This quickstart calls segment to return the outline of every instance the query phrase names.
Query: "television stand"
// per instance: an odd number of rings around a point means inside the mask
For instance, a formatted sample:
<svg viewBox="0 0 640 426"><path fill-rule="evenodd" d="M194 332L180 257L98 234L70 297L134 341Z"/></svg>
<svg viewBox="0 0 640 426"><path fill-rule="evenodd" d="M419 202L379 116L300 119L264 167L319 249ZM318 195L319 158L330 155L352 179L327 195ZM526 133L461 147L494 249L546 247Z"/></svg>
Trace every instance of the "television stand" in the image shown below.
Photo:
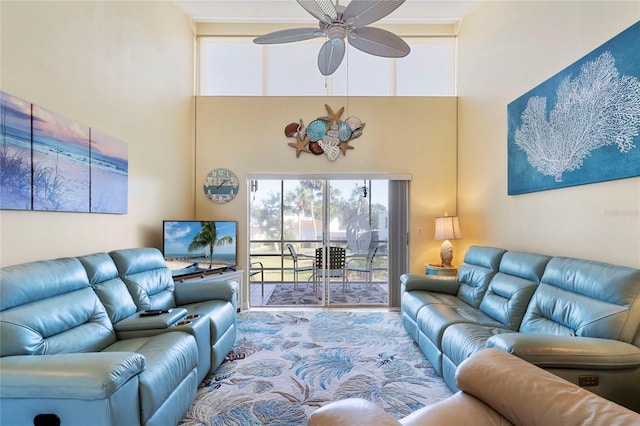
<svg viewBox="0 0 640 426"><path fill-rule="evenodd" d="M243 297L243 290L242 292L244 277L244 270L239 270L228 268L227 269L202 272L202 271L192 274L183 275L178 277L174 277L174 281L176 285L180 285L180 283L200 281L201 282L210 283L214 286L216 282L223 281L233 281L238 283L238 289L236 302L238 313L242 309L246 309L246 304Z"/></svg>

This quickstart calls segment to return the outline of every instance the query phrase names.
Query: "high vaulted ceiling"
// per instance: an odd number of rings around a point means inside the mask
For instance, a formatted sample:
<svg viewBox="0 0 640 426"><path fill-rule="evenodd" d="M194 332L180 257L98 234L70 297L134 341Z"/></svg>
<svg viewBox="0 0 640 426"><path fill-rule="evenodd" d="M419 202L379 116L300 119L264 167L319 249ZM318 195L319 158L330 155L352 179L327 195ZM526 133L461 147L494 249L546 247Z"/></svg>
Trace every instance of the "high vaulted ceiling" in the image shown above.
<svg viewBox="0 0 640 426"><path fill-rule="evenodd" d="M262 23L317 22L314 18L309 14L294 0L179 0L172 3L195 22L243 23ZM468 13L481 4L481 0L472 1L460 0L406 0L406 2L391 14L379 22L398 24L439 23L457 23ZM347 5L349 0L338 0L339 4Z"/></svg>

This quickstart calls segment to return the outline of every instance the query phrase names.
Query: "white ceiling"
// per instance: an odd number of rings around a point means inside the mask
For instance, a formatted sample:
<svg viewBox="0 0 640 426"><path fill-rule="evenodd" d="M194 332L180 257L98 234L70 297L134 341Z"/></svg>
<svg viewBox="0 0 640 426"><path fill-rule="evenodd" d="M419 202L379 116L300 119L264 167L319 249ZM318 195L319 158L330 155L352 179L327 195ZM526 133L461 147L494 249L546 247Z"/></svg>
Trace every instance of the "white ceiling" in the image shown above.
<svg viewBox="0 0 640 426"><path fill-rule="evenodd" d="M299 22L315 22L316 20L309 14L294 0L179 0L171 2L195 22L242 23L276 23ZM398 24L433 23L455 23L460 21L462 17L481 4L482 0L469 1L465 0L406 0L406 2L388 16L379 22ZM339 0L340 4L347 5L349 0Z"/></svg>

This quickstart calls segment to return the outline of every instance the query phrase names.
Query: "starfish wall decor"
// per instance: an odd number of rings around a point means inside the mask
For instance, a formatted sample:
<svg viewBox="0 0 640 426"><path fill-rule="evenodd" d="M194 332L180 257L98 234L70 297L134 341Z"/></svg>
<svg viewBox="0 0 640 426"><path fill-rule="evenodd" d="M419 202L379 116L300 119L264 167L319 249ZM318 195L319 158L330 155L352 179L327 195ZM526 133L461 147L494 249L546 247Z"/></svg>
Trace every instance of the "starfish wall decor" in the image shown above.
<svg viewBox="0 0 640 426"><path fill-rule="evenodd" d="M296 139L296 143L288 143L289 146L296 149L296 156L298 159L302 152L311 153L315 155L320 155L325 154L330 161L337 160L341 151L344 157L347 151L354 148L349 142L361 136L365 125L358 117L349 117L342 122L341 117L344 111L344 107L342 107L335 113L329 105L325 104L328 115L316 119L310 122L308 126L304 126L302 119L297 123L290 123L285 128L285 135Z"/></svg>

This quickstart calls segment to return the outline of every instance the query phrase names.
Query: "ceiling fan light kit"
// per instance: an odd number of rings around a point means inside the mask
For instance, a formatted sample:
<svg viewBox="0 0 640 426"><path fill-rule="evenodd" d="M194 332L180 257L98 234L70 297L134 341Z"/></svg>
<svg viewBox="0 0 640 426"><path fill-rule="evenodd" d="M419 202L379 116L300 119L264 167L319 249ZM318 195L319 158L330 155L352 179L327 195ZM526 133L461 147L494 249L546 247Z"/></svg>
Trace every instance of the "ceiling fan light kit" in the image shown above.
<svg viewBox="0 0 640 426"><path fill-rule="evenodd" d="M276 31L254 39L255 44L279 44L306 40L324 36L327 40L320 49L318 60L318 66L321 73L326 76L333 74L342 62L346 49L345 38L349 44L357 49L374 56L394 58L403 57L409 54L410 48L404 40L392 32L373 27L366 26L381 19L403 4L405 0L352 0L346 7L334 4L331 0L296 0L304 9L319 21L319 28L298 28Z"/></svg>

